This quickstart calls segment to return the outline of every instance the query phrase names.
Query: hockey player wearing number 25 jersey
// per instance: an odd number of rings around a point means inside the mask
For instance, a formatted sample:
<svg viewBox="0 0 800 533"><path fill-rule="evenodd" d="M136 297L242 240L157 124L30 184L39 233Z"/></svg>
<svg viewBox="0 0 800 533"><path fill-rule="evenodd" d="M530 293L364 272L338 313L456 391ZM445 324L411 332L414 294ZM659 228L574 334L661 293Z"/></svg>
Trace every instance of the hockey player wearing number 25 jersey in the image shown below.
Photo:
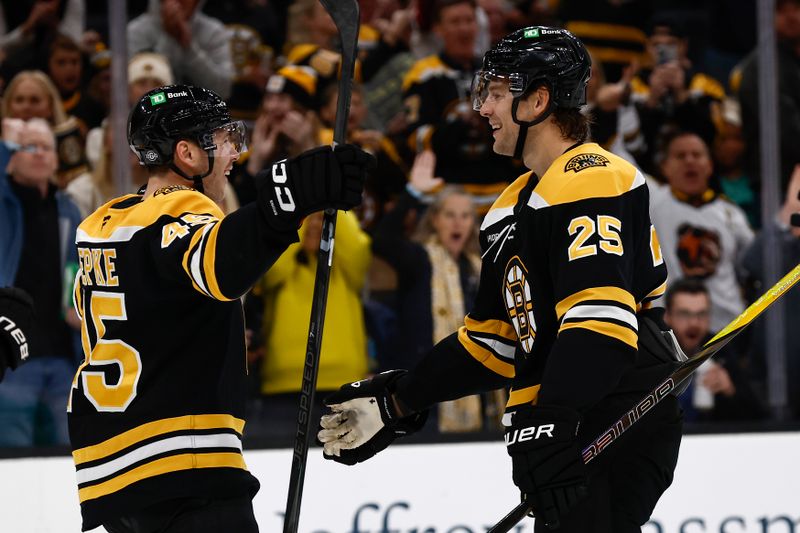
<svg viewBox="0 0 800 533"><path fill-rule="evenodd" d="M363 180L372 156L351 145L318 148L272 165L258 176L260 186L257 201L225 217L217 205L223 198L226 175L244 149L244 125L232 121L225 104L212 90L189 86L167 86L146 93L131 112L128 130L129 144L151 174L144 193L120 197L99 208L80 225L76 239L81 265L75 284L75 305L83 321L82 340L85 357L75 376L69 404L69 429L77 476L84 531L102 525L110 532L190 531L195 532L258 532L251 501L260 484L246 469L241 445L247 373L242 305L239 299L297 237L301 217L325 208L349 209L360 203Z"/></svg>
<svg viewBox="0 0 800 533"><path fill-rule="evenodd" d="M530 27L512 33L487 53L472 88L474 105L492 126L495 152L521 158L532 171L521 176L504 191L487 214L481 229L482 266L478 300L459 331L439 343L415 369L386 372L364 382L346 385L325 401L332 413L322 417L320 435L325 457L348 465L364 461L390 444L395 438L417 430L424 423L426 410L434 403L501 387L511 387L504 419L507 448L512 460L513 479L536 516L535 531L626 533L640 530L672 478L680 442L681 416L675 397L666 399L596 460L585 466L579 452L674 368L673 354L650 350L644 324L662 325L649 303L664 292L667 272L649 215L648 190L641 172L626 162L588 141L588 122L581 113L591 64L583 44L569 32L558 28Z"/></svg>

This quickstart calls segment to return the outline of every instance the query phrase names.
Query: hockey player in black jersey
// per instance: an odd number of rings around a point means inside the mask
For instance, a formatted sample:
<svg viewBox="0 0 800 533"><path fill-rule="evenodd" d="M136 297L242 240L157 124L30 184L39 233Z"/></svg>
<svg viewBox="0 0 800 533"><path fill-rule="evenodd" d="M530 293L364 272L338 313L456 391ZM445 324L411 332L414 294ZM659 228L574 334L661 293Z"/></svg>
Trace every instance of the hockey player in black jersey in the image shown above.
<svg viewBox="0 0 800 533"><path fill-rule="evenodd" d="M212 90L180 85L157 88L144 95L130 113L128 142L150 174L146 190L111 200L81 223L76 239L80 260L74 295L75 306L82 319L82 341L85 357L74 378L69 404L69 425L84 531L103 525L110 533L258 531L251 502L260 484L247 470L241 453L247 365L241 297L297 237L297 229L304 215L329 207L349 209L360 203L363 180L372 157L354 146L321 147L273 164L259 175L258 200L224 217L220 209L227 172L245 149L243 124L232 121L225 104Z"/></svg>
<svg viewBox="0 0 800 533"><path fill-rule="evenodd" d="M649 219L648 190L641 171L587 139L590 125L581 113L591 63L583 44L569 32L558 28L530 27L512 33L487 53L473 86L474 105L492 126L496 153L522 158L531 172L522 175L502 193L480 227L483 259L478 297L462 328L438 344L415 369L387 371L369 380L347 385L325 401L332 412L322 417L319 435L326 458L349 465L364 461L398 438L420 428L431 404L502 387L511 387L504 418L507 449L513 463L513 479L536 516L535 531L626 533L640 530L673 477L681 435L681 414L675 397L667 398L595 460L585 466L579 452L676 366L673 350L664 347L660 316L650 303L664 292L667 274L656 233Z"/></svg>

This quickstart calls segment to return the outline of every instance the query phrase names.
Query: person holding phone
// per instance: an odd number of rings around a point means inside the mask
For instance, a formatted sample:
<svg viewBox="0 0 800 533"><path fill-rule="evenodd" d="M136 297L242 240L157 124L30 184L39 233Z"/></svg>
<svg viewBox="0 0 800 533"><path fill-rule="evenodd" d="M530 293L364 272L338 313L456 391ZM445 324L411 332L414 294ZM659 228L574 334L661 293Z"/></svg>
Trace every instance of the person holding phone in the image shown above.
<svg viewBox="0 0 800 533"><path fill-rule="evenodd" d="M712 117L719 112L725 96L724 88L718 81L695 69L688 57L689 41L684 25L674 18L662 15L654 17L651 21L646 50L648 63L631 80L632 100L636 105L647 147L637 160L641 168L651 174L657 174L654 159L659 137L668 129L678 129L691 131L700 135L707 144L711 145L717 132Z"/></svg>

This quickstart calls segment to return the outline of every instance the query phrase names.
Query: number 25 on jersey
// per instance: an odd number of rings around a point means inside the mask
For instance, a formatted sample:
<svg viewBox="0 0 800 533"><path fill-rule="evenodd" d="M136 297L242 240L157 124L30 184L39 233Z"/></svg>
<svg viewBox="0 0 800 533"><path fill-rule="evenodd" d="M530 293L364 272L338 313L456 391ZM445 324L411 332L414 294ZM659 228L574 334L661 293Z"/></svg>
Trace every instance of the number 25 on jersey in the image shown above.
<svg viewBox="0 0 800 533"><path fill-rule="evenodd" d="M615 217L607 215L597 215L596 219L586 216L575 217L570 222L568 228L569 235L574 237L568 248L569 261L591 256L597 255L599 249L606 253L622 256L624 252L620 235L622 222ZM588 244L595 234L599 235L598 244Z"/></svg>

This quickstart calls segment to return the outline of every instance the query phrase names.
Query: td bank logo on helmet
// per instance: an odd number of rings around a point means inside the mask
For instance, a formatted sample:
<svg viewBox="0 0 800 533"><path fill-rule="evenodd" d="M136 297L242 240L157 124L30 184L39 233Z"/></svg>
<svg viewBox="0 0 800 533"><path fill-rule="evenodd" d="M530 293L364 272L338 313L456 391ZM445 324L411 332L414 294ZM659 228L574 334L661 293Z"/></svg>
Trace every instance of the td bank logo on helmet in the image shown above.
<svg viewBox="0 0 800 533"><path fill-rule="evenodd" d="M187 97L189 96L186 91L172 92L166 92L161 91L150 96L150 103L154 106L159 105L165 103L168 98Z"/></svg>

